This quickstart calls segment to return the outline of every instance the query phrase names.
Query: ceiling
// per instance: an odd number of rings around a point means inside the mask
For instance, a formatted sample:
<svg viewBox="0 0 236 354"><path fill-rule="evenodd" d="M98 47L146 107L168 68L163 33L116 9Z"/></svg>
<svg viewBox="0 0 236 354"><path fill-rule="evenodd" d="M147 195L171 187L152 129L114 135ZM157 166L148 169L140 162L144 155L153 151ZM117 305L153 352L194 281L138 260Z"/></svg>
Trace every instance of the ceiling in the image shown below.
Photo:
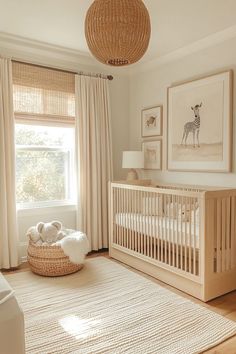
<svg viewBox="0 0 236 354"><path fill-rule="evenodd" d="M236 0L144 0L150 14L152 26L152 35L149 48L143 60L151 60L171 52L192 43L216 32L221 31L236 24ZM87 55L89 53L84 34L84 21L87 9L94 0L42 0L38 1L26 0L0 0L0 32L4 32L23 37L76 50Z"/></svg>

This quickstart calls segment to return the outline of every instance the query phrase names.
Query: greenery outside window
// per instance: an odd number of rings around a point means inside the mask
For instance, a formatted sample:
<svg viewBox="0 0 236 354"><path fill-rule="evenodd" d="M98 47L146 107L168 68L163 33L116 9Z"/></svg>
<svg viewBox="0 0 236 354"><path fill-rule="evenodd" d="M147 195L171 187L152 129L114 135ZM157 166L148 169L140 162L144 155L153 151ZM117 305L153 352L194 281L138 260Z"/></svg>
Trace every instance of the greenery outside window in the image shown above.
<svg viewBox="0 0 236 354"><path fill-rule="evenodd" d="M15 129L16 153L16 196L18 209L27 208L75 204L75 199L76 195L75 191L74 170L74 126L54 126L16 123Z"/></svg>

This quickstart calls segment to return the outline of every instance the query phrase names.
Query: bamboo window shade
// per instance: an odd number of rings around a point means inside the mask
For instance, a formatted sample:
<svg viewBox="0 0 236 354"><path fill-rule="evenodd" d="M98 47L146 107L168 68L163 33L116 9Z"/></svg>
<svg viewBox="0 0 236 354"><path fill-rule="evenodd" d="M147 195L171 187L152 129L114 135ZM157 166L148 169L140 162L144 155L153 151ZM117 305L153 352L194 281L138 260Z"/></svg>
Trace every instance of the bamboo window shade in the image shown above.
<svg viewBox="0 0 236 354"><path fill-rule="evenodd" d="M60 122L65 123L74 123L75 119L75 74L61 71L24 63L13 62L12 66L13 84L13 99L15 115L17 119Z"/></svg>

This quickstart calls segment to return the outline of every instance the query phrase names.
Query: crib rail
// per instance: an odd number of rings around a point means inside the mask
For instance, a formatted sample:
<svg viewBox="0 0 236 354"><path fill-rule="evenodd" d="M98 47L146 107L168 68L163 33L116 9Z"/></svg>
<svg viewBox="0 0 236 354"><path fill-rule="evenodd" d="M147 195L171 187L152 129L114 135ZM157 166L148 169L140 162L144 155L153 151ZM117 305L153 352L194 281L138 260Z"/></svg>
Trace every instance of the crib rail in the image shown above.
<svg viewBox="0 0 236 354"><path fill-rule="evenodd" d="M111 193L112 203L112 212L111 239L112 247L122 248L124 252L135 255L165 268L170 268L176 272L182 274L190 275L199 279L201 271L200 261L201 257L201 233L202 227L200 217L204 201L204 191L188 190L163 187L158 188L141 186L127 185L116 183L112 183Z"/></svg>

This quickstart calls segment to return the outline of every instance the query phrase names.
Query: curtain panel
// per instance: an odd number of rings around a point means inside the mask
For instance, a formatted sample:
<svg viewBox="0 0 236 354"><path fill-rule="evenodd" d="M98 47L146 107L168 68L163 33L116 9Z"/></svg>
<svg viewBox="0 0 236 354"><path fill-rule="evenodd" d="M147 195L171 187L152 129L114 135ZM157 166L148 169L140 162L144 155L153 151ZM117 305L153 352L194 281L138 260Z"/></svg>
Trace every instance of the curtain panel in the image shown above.
<svg viewBox="0 0 236 354"><path fill-rule="evenodd" d="M76 95L76 126L78 161L78 212L77 214L78 228L86 233L90 242L91 250L97 250L108 247L108 236L109 232L108 221L108 182L112 180L113 175L112 166L111 118L110 115L110 102L108 81L105 79L76 75L75 83Z"/></svg>
<svg viewBox="0 0 236 354"><path fill-rule="evenodd" d="M13 100L12 77L12 65L10 59L0 58L0 269L3 268L7 269L18 266L19 262L18 253L18 231L16 213L15 186L15 150L14 127Z"/></svg>

